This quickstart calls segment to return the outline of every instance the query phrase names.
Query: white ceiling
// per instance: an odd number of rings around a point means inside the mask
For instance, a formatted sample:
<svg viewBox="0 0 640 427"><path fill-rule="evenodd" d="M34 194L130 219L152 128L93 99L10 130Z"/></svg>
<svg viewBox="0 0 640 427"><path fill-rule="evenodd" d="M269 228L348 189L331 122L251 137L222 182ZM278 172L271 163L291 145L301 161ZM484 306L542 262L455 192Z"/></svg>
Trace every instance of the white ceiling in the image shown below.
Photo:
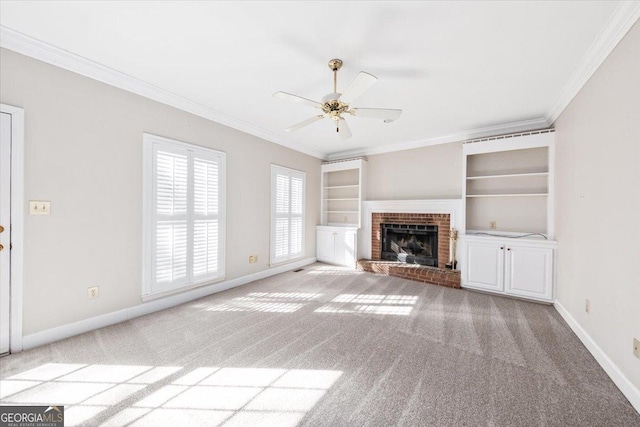
<svg viewBox="0 0 640 427"><path fill-rule="evenodd" d="M222 121L265 138L323 156L373 152L435 141L488 128L493 130L548 126L554 106L619 5L617 1L517 2L136 2L12 2L2 0L0 24L5 27L60 48L171 92L226 116ZM387 124L365 118L348 117L353 136L350 140L339 140L329 121L320 121L290 135L282 130L317 113L315 109L272 97L273 92L282 90L316 100L331 91L332 75L326 63L333 57L341 58L345 65L338 75L340 92L361 69L375 75L380 80L352 106L398 108L405 110L400 120Z"/></svg>

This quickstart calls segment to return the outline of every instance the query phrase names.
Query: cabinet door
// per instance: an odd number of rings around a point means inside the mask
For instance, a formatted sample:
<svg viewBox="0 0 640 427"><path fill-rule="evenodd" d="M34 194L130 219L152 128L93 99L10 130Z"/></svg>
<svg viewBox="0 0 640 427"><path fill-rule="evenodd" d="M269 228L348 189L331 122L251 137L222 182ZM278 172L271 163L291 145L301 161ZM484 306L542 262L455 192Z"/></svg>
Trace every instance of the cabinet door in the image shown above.
<svg viewBox="0 0 640 427"><path fill-rule="evenodd" d="M499 243L471 242L465 242L465 257L463 277L465 286L494 291L504 291L504 245Z"/></svg>
<svg viewBox="0 0 640 427"><path fill-rule="evenodd" d="M340 231L335 234L335 263L341 265L351 267L355 267L356 257L356 233L352 231Z"/></svg>
<svg viewBox="0 0 640 427"><path fill-rule="evenodd" d="M318 261L322 261L331 263L335 262L335 245L334 232L330 231L322 230L317 230L317 250L316 257Z"/></svg>
<svg viewBox="0 0 640 427"><path fill-rule="evenodd" d="M506 293L514 295L552 301L553 268L553 249L549 248L545 248L507 245L506 252L506 274L505 281Z"/></svg>

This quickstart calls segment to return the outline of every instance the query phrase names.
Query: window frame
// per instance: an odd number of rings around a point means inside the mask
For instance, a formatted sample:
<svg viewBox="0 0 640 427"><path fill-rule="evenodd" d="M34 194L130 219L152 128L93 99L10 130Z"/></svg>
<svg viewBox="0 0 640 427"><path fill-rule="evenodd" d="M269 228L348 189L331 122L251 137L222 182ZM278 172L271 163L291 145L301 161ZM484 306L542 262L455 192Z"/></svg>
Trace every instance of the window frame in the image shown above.
<svg viewBox="0 0 640 427"><path fill-rule="evenodd" d="M270 172L271 176L270 183L270 241L270 266L280 265L304 258L306 251L305 245L306 225L306 172L282 166L275 164L271 164ZM289 220L289 253L291 249L290 231L291 229L291 202L292 198L291 189L291 176L301 178L302 182L302 194L301 201L302 211L300 215L301 221L301 250L299 255L276 258L275 254L276 238L276 202L277 186L276 179L278 172L285 173L289 175L289 212L288 216ZM298 217L297 213L294 217Z"/></svg>
<svg viewBox="0 0 640 427"><path fill-rule="evenodd" d="M142 249L142 297L143 301L177 293L190 289L218 282L225 279L226 219L226 153L206 147L179 141L143 132L143 172L142 223L143 228ZM154 160L156 147L164 148L169 152L190 152L188 166L188 188L187 193L188 205L191 209L187 214L187 241L193 236L193 224L196 217L193 202L194 195L193 180L194 169L193 164L193 154L206 160L215 157L219 158L219 178L218 237L219 241L218 254L218 274L198 280L193 280L193 244L187 246L187 279L185 284L161 290L154 290L153 275L154 270L153 263L155 259L154 244L156 217L154 211L154 204L156 181L154 174Z"/></svg>

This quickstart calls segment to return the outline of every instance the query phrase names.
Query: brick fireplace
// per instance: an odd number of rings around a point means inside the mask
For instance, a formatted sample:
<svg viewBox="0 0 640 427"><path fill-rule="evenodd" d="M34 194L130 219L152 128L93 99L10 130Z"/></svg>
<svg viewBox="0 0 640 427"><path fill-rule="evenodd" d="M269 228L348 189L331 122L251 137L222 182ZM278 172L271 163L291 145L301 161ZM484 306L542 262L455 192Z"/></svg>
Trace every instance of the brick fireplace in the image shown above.
<svg viewBox="0 0 640 427"><path fill-rule="evenodd" d="M449 234L451 227L451 215L443 213L373 212L371 216L371 260L358 260L358 268L365 271L399 277L449 287L460 288L460 271L452 270L444 268L450 259L450 243ZM383 260L382 256L383 250L383 225L394 224L396 229L406 226L412 230L417 226L422 229L434 230L437 226L437 267L417 264Z"/></svg>
<svg viewBox="0 0 640 427"><path fill-rule="evenodd" d="M381 260L382 247L381 224L388 224L411 225L434 225L438 227L437 252L437 268L444 268L450 257L450 241L449 237L450 223L450 214L412 213L372 213L372 223L371 250L372 260Z"/></svg>

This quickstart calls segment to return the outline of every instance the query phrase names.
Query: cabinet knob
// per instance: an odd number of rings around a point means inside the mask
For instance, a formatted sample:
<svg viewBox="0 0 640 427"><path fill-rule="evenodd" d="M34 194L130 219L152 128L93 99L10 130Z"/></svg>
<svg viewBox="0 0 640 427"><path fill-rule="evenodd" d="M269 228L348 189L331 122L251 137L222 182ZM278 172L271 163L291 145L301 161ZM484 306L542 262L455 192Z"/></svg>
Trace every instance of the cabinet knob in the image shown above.
<svg viewBox="0 0 640 427"><path fill-rule="evenodd" d="M509 251L512 249L508 248L506 249Z"/></svg>
<svg viewBox="0 0 640 427"><path fill-rule="evenodd" d="M501 246L500 249L501 250L503 250L505 248Z"/></svg>

